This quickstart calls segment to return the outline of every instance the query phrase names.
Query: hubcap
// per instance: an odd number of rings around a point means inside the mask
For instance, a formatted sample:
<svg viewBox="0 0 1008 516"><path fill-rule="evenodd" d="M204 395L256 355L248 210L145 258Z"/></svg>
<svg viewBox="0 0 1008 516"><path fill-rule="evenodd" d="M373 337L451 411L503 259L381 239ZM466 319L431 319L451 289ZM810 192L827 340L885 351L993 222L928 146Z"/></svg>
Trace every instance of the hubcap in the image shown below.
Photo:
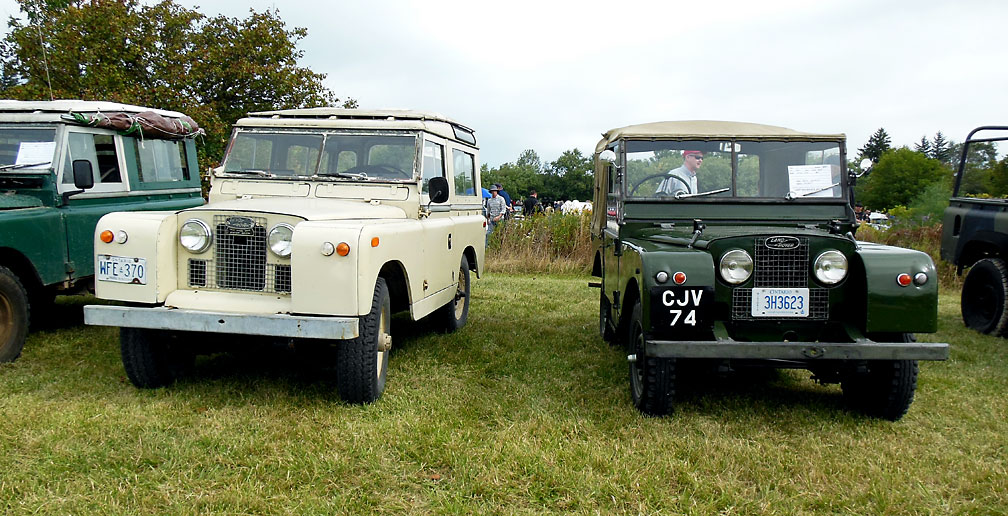
<svg viewBox="0 0 1008 516"><path fill-rule="evenodd" d="M0 295L0 344L8 341L13 334L14 330L13 325L15 317L14 316L13 309L8 299L4 296Z"/></svg>
<svg viewBox="0 0 1008 516"><path fill-rule="evenodd" d="M384 367L387 360L388 354L392 346L391 336L389 332L389 323L387 309L383 306L381 312L379 323L378 348L376 364L376 377L380 378Z"/></svg>

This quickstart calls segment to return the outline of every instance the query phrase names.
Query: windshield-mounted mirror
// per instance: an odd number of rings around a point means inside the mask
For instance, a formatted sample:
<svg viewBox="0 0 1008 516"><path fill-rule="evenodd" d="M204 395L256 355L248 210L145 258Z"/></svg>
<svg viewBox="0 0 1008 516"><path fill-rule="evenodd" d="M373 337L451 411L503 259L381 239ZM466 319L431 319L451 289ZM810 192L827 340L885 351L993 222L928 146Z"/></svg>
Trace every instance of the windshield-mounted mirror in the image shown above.
<svg viewBox="0 0 1008 516"><path fill-rule="evenodd" d="M615 166L618 164L616 163L617 157L615 152L610 149L606 149L599 154L599 158L601 161L609 163L611 165Z"/></svg>

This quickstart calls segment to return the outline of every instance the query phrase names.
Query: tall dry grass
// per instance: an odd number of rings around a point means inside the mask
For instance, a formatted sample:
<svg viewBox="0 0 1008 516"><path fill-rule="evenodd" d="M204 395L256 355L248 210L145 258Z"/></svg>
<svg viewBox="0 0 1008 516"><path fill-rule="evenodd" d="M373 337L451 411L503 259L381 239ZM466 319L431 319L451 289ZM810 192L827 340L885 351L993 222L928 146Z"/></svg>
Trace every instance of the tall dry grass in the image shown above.
<svg viewBox="0 0 1008 516"><path fill-rule="evenodd" d="M591 217L590 213L579 215L564 215L560 213L533 216L524 220L508 219L497 226L489 241L487 249L487 269L493 272L514 273L590 273L593 255L590 231Z"/></svg>

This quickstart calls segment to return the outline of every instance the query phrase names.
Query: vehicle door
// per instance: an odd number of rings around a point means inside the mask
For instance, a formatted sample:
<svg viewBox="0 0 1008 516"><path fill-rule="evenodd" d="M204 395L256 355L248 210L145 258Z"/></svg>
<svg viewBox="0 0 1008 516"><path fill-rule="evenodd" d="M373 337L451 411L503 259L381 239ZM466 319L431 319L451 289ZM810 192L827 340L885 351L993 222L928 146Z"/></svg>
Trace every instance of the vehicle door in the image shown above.
<svg viewBox="0 0 1008 516"><path fill-rule="evenodd" d="M619 242L619 215L622 209L622 191L623 176L620 172L622 166L622 156L619 151L618 143L615 143L608 148L616 153L619 161L617 166L609 165L607 175L605 213L604 223L602 227L603 248L601 253L603 273L603 293L616 309L616 314L620 312L620 303L622 299L619 270L619 264L621 253Z"/></svg>
<svg viewBox="0 0 1008 516"><path fill-rule="evenodd" d="M457 274L461 251L455 249L451 241L454 224L450 210L429 211L427 216L420 219L423 230L424 248L425 279L429 282L424 297L435 294L444 289L455 286L454 278ZM421 198L422 208L426 213L429 202L429 180L434 177L446 177L445 155L446 145L443 139L425 133L422 151L421 174ZM449 188L449 204L453 201L451 188Z"/></svg>
<svg viewBox="0 0 1008 516"><path fill-rule="evenodd" d="M73 179L72 164L74 160L85 160L91 163L94 186L86 191L69 197L61 209L66 229L67 252L66 267L69 280L92 275L94 271L93 241L97 220L107 213L123 209L130 202L127 196L129 189L129 181L122 149L122 138L113 131L85 128L68 127L62 148L58 178L60 193L77 191Z"/></svg>

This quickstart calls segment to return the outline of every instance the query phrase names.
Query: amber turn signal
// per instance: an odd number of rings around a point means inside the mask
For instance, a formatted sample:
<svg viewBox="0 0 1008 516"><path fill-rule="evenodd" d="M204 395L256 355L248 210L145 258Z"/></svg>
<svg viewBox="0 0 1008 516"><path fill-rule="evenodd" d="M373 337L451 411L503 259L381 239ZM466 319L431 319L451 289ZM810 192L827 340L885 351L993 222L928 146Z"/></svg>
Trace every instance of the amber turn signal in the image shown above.
<svg viewBox="0 0 1008 516"><path fill-rule="evenodd" d="M371 246L374 247L378 247L379 245L379 237L373 237L371 240Z"/></svg>
<svg viewBox="0 0 1008 516"><path fill-rule="evenodd" d="M350 247L348 243L344 242L340 242L336 247L336 253L341 256L347 256L350 251Z"/></svg>
<svg viewBox="0 0 1008 516"><path fill-rule="evenodd" d="M114 240L114 235L112 231L108 230L105 230L100 233L100 240L105 243L110 243Z"/></svg>

